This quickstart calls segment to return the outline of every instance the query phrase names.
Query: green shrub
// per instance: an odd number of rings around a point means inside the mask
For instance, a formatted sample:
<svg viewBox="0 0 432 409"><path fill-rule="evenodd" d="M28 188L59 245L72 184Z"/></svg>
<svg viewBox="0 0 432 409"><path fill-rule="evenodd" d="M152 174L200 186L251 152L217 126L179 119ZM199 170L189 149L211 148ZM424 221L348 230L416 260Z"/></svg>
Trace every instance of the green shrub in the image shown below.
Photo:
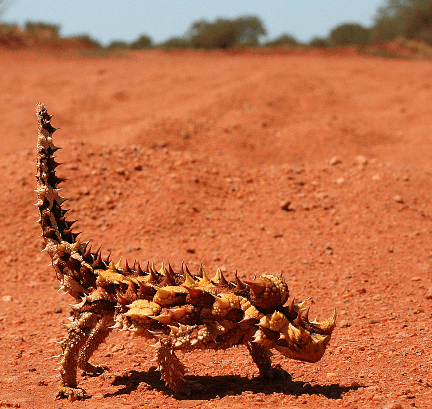
<svg viewBox="0 0 432 409"><path fill-rule="evenodd" d="M300 44L294 36L287 34L283 34L274 40L270 41L265 44L266 46L275 47L295 47L300 45Z"/></svg>
<svg viewBox="0 0 432 409"><path fill-rule="evenodd" d="M369 43L371 30L360 25L355 23L347 23L338 26L330 32L329 40L330 44L336 46L359 45Z"/></svg>
<svg viewBox="0 0 432 409"><path fill-rule="evenodd" d="M315 37L311 39L309 43L309 46L319 48L327 47L328 45L328 40L324 38L319 37Z"/></svg>
<svg viewBox="0 0 432 409"><path fill-rule="evenodd" d="M118 40L114 40L106 47L109 49L113 49L111 50L118 49L128 49L129 47L128 43L124 42L126 41Z"/></svg>
<svg viewBox="0 0 432 409"><path fill-rule="evenodd" d="M167 49L183 49L190 48L191 46L190 42L184 38L180 37L173 37L160 44L160 47Z"/></svg>
<svg viewBox="0 0 432 409"><path fill-rule="evenodd" d="M56 25L39 22L33 22L29 21L25 23L25 27L24 32L30 37L51 41L60 39L59 30L60 32L60 26Z"/></svg>
<svg viewBox="0 0 432 409"><path fill-rule="evenodd" d="M152 40L149 36L145 35L141 35L139 38L130 44L130 48L133 49L142 49L151 48L153 45Z"/></svg>
<svg viewBox="0 0 432 409"><path fill-rule="evenodd" d="M79 35L72 37L84 44L95 48L102 48L102 45L96 40L92 38L89 35L85 34L81 34L83 35Z"/></svg>

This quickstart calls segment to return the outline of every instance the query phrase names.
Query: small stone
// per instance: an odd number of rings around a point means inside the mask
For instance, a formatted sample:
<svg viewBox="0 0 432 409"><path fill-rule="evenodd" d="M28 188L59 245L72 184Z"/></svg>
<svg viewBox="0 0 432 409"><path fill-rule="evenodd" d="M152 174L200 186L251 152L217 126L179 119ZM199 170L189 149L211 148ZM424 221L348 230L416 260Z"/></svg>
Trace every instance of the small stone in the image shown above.
<svg viewBox="0 0 432 409"><path fill-rule="evenodd" d="M13 301L13 297L9 295L5 295L7 296L3 296L2 299L3 302L11 302Z"/></svg>
<svg viewBox="0 0 432 409"><path fill-rule="evenodd" d="M359 155L355 157L354 162L356 165L363 166L367 164L368 162L367 158L366 157L362 155Z"/></svg>
<svg viewBox="0 0 432 409"><path fill-rule="evenodd" d="M331 246L327 244L325 247L325 250L326 254L331 255L333 254L333 250Z"/></svg>
<svg viewBox="0 0 432 409"><path fill-rule="evenodd" d="M402 404L398 403L390 403L386 405L382 408L385 409L403 409L403 408Z"/></svg>
<svg viewBox="0 0 432 409"><path fill-rule="evenodd" d="M125 349L123 344L118 344L120 345L114 345L111 350L114 353L119 352L117 351L121 351Z"/></svg>
<svg viewBox="0 0 432 409"><path fill-rule="evenodd" d="M335 156L330 159L329 164L334 166L338 164L342 163L342 161L339 156Z"/></svg>
<svg viewBox="0 0 432 409"><path fill-rule="evenodd" d="M62 313L62 308L58 306L56 306L55 308L54 306L53 312L56 313Z"/></svg>
<svg viewBox="0 0 432 409"><path fill-rule="evenodd" d="M345 320L341 320L339 324L339 327L342 328L347 328L351 326L352 325L349 321Z"/></svg>
<svg viewBox="0 0 432 409"><path fill-rule="evenodd" d="M339 178L336 180L335 181L336 183L341 184L345 182L345 180L342 176L341 178Z"/></svg>
<svg viewBox="0 0 432 409"><path fill-rule="evenodd" d="M398 203L404 203L404 202L403 198L399 195L396 195L392 198Z"/></svg>
<svg viewBox="0 0 432 409"><path fill-rule="evenodd" d="M285 200L287 201L281 201L280 204L280 208L285 211L292 211L294 210L290 207L292 202L289 200Z"/></svg>

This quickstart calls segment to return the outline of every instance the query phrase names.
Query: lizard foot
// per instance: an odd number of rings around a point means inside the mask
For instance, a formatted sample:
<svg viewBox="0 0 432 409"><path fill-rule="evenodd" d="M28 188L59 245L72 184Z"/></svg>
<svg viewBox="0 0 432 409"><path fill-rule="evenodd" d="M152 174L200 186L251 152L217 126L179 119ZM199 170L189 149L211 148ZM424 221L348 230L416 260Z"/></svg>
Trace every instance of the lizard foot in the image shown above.
<svg viewBox="0 0 432 409"><path fill-rule="evenodd" d="M268 381L285 380L291 380L291 374L283 369L280 365L276 365L275 367L271 367L269 370L264 373L260 373L259 379Z"/></svg>
<svg viewBox="0 0 432 409"><path fill-rule="evenodd" d="M84 389L79 388L75 388L62 386L63 387L60 387L58 392L56 396L56 399L61 399L65 398L71 401L72 402L78 400L83 400L87 398L88 396L86 393Z"/></svg>
<svg viewBox="0 0 432 409"><path fill-rule="evenodd" d="M83 370L82 376L88 376L95 377L100 375L107 371L109 371L109 367L106 365L98 365L96 366L89 363L88 362Z"/></svg>
<svg viewBox="0 0 432 409"><path fill-rule="evenodd" d="M187 381L185 380L180 390L177 391L178 394L183 395L190 396L188 395L196 394L200 393L204 391L204 386L198 382L194 381Z"/></svg>

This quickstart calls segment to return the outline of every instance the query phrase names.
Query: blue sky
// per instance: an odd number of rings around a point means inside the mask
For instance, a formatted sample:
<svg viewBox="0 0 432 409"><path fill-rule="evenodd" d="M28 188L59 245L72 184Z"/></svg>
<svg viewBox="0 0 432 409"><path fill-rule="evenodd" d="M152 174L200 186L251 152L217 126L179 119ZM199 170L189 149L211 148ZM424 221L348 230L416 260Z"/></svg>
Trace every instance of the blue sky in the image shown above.
<svg viewBox="0 0 432 409"><path fill-rule="evenodd" d="M79 34L87 34L106 45L113 40L133 41L142 34L149 35L157 44L173 36L182 36L194 21L205 19L211 21L218 17L233 18L243 15L256 15L261 18L268 32L267 40L273 39L284 33L294 35L298 40L306 42L316 36L326 37L331 29L342 23L351 22L359 23L365 26L370 26L379 6L386 4L386 0L211 0L80 0L68 1L36 0L9 0L10 5L2 16L2 21L23 26L26 21L38 21L60 25L62 36L69 36Z"/></svg>

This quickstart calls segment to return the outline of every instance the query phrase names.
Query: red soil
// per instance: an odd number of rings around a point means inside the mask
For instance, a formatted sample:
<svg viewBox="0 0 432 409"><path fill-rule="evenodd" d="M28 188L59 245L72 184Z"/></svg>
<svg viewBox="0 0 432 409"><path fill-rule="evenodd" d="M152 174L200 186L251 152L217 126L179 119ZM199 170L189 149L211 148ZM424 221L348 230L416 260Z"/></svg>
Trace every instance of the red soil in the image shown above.
<svg viewBox="0 0 432 409"><path fill-rule="evenodd" d="M432 318L432 203L431 120L432 70L430 61L370 58L352 53L162 52L156 51L129 53L118 59L0 50L0 121L2 132L0 151L1 176L0 291L0 407L41 408L199 408L261 408L272 407L369 408L430 407L432 400ZM203 394L181 399L174 397L153 370L152 349L148 342L115 332L94 356L93 361L110 365L111 371L97 378L79 378L79 382L93 397L82 402L53 401L57 387L56 357L60 351L56 343L66 334L61 322L68 316L70 297L59 291L47 254L43 254L35 206L35 150L37 129L34 108L37 101L45 102L57 127L56 144L65 148L59 152L60 176L68 178L63 187L69 202L71 220L77 218L84 237L112 252L114 258L168 261L177 269L184 259L193 271L202 262L209 273L221 265L232 279L236 268L240 277L252 278L254 274L284 272L292 295L300 299L312 297L311 316L328 317L336 306L339 323L325 357L317 364L300 363L275 355L273 361L292 373L292 381L262 382L256 378L257 370L244 347L223 351L184 354L189 377L207 386Z"/></svg>

